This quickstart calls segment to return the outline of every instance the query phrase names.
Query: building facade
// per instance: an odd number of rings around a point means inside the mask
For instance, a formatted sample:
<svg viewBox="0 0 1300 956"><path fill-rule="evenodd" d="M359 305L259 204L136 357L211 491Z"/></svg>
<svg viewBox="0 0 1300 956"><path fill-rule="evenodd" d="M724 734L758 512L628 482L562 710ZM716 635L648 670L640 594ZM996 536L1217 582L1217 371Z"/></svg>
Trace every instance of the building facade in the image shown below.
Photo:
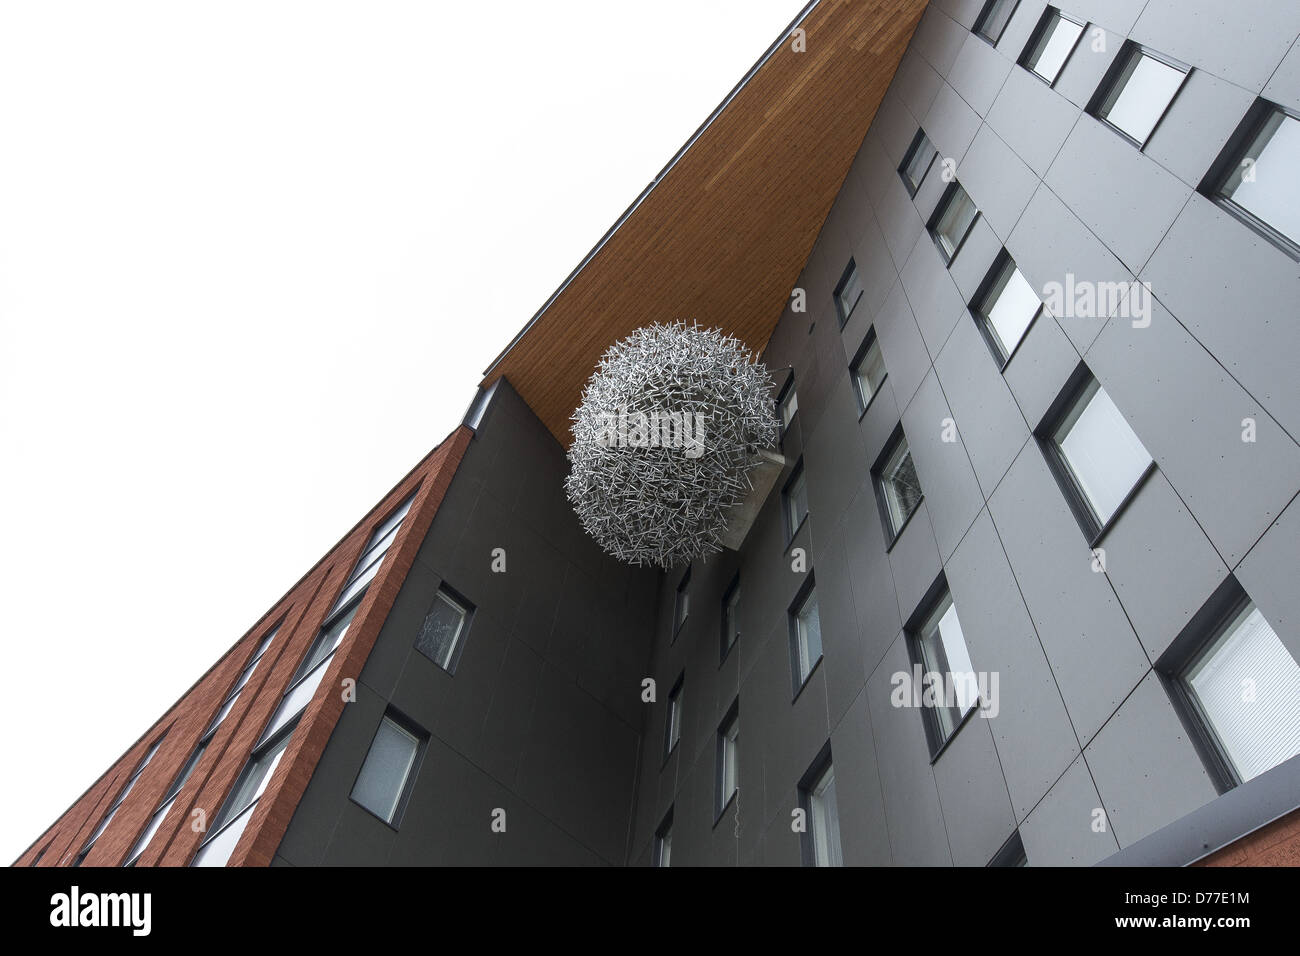
<svg viewBox="0 0 1300 956"><path fill-rule="evenodd" d="M493 368L461 425L17 860L18 865L604 864L609 865L1052 865L1300 862L1300 598L1292 584L1300 559L1300 325L1300 196L1291 180L1300 161L1300 6L1281 0L1226 5L1208 0L934 0L930 3L864 3L856 13L811 5L796 22L826 77L853 57L875 57L886 76L833 170L808 241L791 213L791 277L755 345L777 377L785 470L739 549L665 573L618 564L586 538L564 497L565 453L554 407L573 409L580 379L555 398L509 362L563 341L545 320L564 306L567 283ZM655 207L696 162L723 170L709 135L750 142L763 128L743 99L791 62L787 34L570 281L623 273L612 252ZM594 316L583 341L597 352L619 336ZM838 83L797 87L833 113ZM663 301L665 319L699 302ZM794 117L816 131L838 120Z"/></svg>

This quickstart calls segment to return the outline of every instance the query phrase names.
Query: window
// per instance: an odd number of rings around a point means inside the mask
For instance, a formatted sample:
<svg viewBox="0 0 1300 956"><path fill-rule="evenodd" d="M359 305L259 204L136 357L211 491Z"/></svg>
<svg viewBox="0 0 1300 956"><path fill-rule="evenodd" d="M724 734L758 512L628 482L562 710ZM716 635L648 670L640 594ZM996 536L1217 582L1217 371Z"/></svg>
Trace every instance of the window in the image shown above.
<svg viewBox="0 0 1300 956"><path fill-rule="evenodd" d="M797 393L794 386L793 376L791 377L779 395L777 403L777 410L783 432L789 427L798 409Z"/></svg>
<svg viewBox="0 0 1300 956"><path fill-rule="evenodd" d="M273 740L255 749L192 862L192 866L216 867L226 865L251 817L259 799L266 789L296 726L296 721Z"/></svg>
<svg viewBox="0 0 1300 956"><path fill-rule="evenodd" d="M801 458L783 492L783 496L786 519L788 540L792 540L809 513L806 487Z"/></svg>
<svg viewBox="0 0 1300 956"><path fill-rule="evenodd" d="M812 575L789 611L792 667L795 695L800 691L823 654L818 605Z"/></svg>
<svg viewBox="0 0 1300 956"><path fill-rule="evenodd" d="M673 811L670 809L664 820L656 831L653 850L653 866L666 868L670 866L671 855Z"/></svg>
<svg viewBox="0 0 1300 956"><path fill-rule="evenodd" d="M882 520L891 548L922 499L923 495L916 473L905 436L900 425L896 429L873 472Z"/></svg>
<svg viewBox="0 0 1300 956"><path fill-rule="evenodd" d="M1018 830L1016 830L990 861L988 867L1022 867L1028 865L1026 853Z"/></svg>
<svg viewBox="0 0 1300 956"><path fill-rule="evenodd" d="M800 806L804 811L806 826L803 842L804 865L822 867L843 866L833 766L830 759L829 744L799 786Z"/></svg>
<svg viewBox="0 0 1300 956"><path fill-rule="evenodd" d="M976 295L973 307L977 322L1000 368L1004 369L1031 325L1043 309L1043 303L1034 289L1019 270L1007 252L1003 249Z"/></svg>
<svg viewBox="0 0 1300 956"><path fill-rule="evenodd" d="M1201 192L1283 249L1294 258L1300 259L1300 192L1296 191L1294 170L1300 167L1300 118L1263 99L1256 102L1201 186Z"/></svg>
<svg viewBox="0 0 1300 956"><path fill-rule="evenodd" d="M717 743L717 781L715 807L715 820L723 814L738 790L738 745L739 721L737 700L732 705L718 730Z"/></svg>
<svg viewBox="0 0 1300 956"><path fill-rule="evenodd" d="M160 828L178 795L202 757L211 738L211 729L199 743L168 789L160 805L128 854L123 866L127 867L134 866ZM266 648L259 647L259 654Z"/></svg>
<svg viewBox="0 0 1300 956"><path fill-rule="evenodd" d="M416 732L390 714L386 714L381 721L351 792L351 799L387 823L396 826L414 780L422 748L424 734Z"/></svg>
<svg viewBox="0 0 1300 956"><path fill-rule="evenodd" d="M165 731L151 746L117 795L88 840L74 860L73 866L80 866L99 838L111 822L121 805L134 787L138 779L158 750L166 735Z"/></svg>
<svg viewBox="0 0 1300 956"><path fill-rule="evenodd" d="M938 594L929 598L925 605L929 610L911 635L913 661L921 665L925 682L935 688L936 704L925 708L927 731L932 753L936 755L956 732L965 718L979 703L978 686L955 606L942 578L937 585Z"/></svg>
<svg viewBox="0 0 1300 956"><path fill-rule="evenodd" d="M729 651L739 638L739 616L740 582L738 573L725 592L722 600L721 657L725 659Z"/></svg>
<svg viewBox="0 0 1300 956"><path fill-rule="evenodd" d="M674 641L684 625L689 615L689 591L691 570L689 566L680 580L675 593L674 602L672 638Z"/></svg>
<svg viewBox="0 0 1300 956"><path fill-rule="evenodd" d="M235 684L204 734L204 739L209 740L233 708L243 688L247 684L263 656L278 632L278 624L260 641L251 658L244 668Z"/></svg>
<svg viewBox="0 0 1300 956"><path fill-rule="evenodd" d="M923 130L918 129L898 171L910 195L915 196L937 155L937 151Z"/></svg>
<svg viewBox="0 0 1300 956"><path fill-rule="evenodd" d="M1217 785L1223 791L1251 779L1300 753L1300 667L1257 607L1231 576L1174 642L1157 665Z"/></svg>
<svg viewBox="0 0 1300 956"><path fill-rule="evenodd" d="M684 672L678 678L669 693L665 740L665 761L679 742L681 731L681 716L682 694L684 679Z"/></svg>
<svg viewBox="0 0 1300 956"><path fill-rule="evenodd" d="M863 289L854 258L850 258L846 268L834 290L834 298L839 325L842 330L863 293Z"/></svg>
<svg viewBox="0 0 1300 956"><path fill-rule="evenodd" d="M1074 50L1086 26L1062 14L1060 10L1049 6L1044 12L1021 58L1020 65L1032 72L1050 85L1054 84L1065 64Z"/></svg>
<svg viewBox="0 0 1300 956"><path fill-rule="evenodd" d="M260 738L259 744L268 740L302 712L310 702L324 677L334 654L341 643L359 606L357 600L323 627L302 661L281 702Z"/></svg>
<svg viewBox="0 0 1300 956"><path fill-rule="evenodd" d="M1089 112L1115 129L1140 147L1144 146L1186 79L1188 68L1129 41L1121 51L1089 108Z"/></svg>
<svg viewBox="0 0 1300 956"><path fill-rule="evenodd" d="M1153 467L1152 458L1105 391L1085 367L1081 367L1047 416L1049 424L1042 441L1049 461L1090 543L1095 543L1118 515Z"/></svg>
<svg viewBox="0 0 1300 956"><path fill-rule="evenodd" d="M416 649L440 667L450 672L454 672L471 613L471 605L451 592L444 585L439 588L415 640Z"/></svg>
<svg viewBox="0 0 1300 956"><path fill-rule="evenodd" d="M869 332L850 366L851 375L860 413L864 413L886 378L886 371L881 350L873 328Z"/></svg>
<svg viewBox="0 0 1300 956"><path fill-rule="evenodd" d="M373 532L365 549L359 558L352 572L327 616L331 617L354 600L358 600L378 572L389 548L399 532L403 521L411 506L414 498L413 493L384 521Z"/></svg>
<svg viewBox="0 0 1300 956"><path fill-rule="evenodd" d="M946 263L951 264L971 230L978 215L978 210L960 183L953 182L948 188L929 225L929 230Z"/></svg>
<svg viewBox="0 0 1300 956"><path fill-rule="evenodd" d="M1016 9L1019 0L987 0L974 26L974 33L996 46Z"/></svg>

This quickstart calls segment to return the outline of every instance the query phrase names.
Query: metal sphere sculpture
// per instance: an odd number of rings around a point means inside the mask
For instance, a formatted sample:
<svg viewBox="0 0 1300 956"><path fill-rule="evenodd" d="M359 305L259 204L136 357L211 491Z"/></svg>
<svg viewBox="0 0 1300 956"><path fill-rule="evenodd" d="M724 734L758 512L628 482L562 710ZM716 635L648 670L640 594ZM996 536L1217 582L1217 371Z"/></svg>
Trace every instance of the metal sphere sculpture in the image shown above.
<svg viewBox="0 0 1300 956"><path fill-rule="evenodd" d="M568 453L572 469L565 482L565 492L584 528L608 554L634 565L655 565L666 569L719 551L730 510L743 502L752 487L748 472L758 464L757 450L775 445L778 435L770 374L740 341L717 330L677 322L643 327L608 349L584 389L581 402L571 417L573 441Z"/></svg>

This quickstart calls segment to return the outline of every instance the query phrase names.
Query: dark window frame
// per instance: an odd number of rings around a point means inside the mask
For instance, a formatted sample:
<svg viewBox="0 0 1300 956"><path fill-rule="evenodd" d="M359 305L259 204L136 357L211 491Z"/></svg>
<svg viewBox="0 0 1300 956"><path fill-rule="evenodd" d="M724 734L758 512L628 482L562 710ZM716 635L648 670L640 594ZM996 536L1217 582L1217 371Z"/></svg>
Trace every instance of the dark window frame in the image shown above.
<svg viewBox="0 0 1300 956"><path fill-rule="evenodd" d="M741 631L739 623L739 604L738 602L732 615L735 625L735 640L728 641L728 610L739 591L741 580L740 570L733 575L730 583L724 591L721 600L721 622L719 666L726 661L733 647L738 644L741 636Z"/></svg>
<svg viewBox="0 0 1300 956"><path fill-rule="evenodd" d="M939 152L922 127L919 127L910 144L897 171L904 184L910 198L915 198L938 157ZM923 142L927 144L933 152L924 169L920 171L916 184L914 186L906 172L917 152L921 147Z"/></svg>
<svg viewBox="0 0 1300 956"><path fill-rule="evenodd" d="M1005 351L986 311L986 301L1009 263L1012 269L1018 270L1018 266L1008 250L1004 247L1000 251L968 304L968 309L974 320L1001 373L1004 373L1035 325L1046 311L1046 306L1039 295L1039 307L1025 328L1020 338L1009 351Z"/></svg>
<svg viewBox="0 0 1300 956"><path fill-rule="evenodd" d="M1016 828L987 864L987 868L1028 866L1027 856L1019 830Z"/></svg>
<svg viewBox="0 0 1300 956"><path fill-rule="evenodd" d="M954 179L945 189L937 206L926 224L926 230L948 269L960 253L982 217L982 212L958 180ZM954 201L959 189L975 209L975 215L955 245L950 256L941 243L937 229L950 204Z"/></svg>
<svg viewBox="0 0 1300 956"><path fill-rule="evenodd" d="M399 831L405 813L409 804L431 735L407 715L390 704L384 711L371 736L370 743L361 759L349 790L348 798L349 802L394 831ZM358 801L353 795L371 749L384 719L388 719L416 739L416 748L409 768L406 773L391 820L386 820L371 809Z"/></svg>
<svg viewBox="0 0 1300 956"><path fill-rule="evenodd" d="M1074 469L1053 438L1058 426L1071 412L1095 377L1085 362L1080 362L1034 431L1034 437L1090 548L1096 548L1119 520L1158 467L1153 457L1110 516L1103 523L1075 474Z"/></svg>
<svg viewBox="0 0 1300 956"><path fill-rule="evenodd" d="M662 859L664 842L666 836L670 847L669 868L671 868L671 833L673 825L674 807L671 805L655 831L652 852L652 866L659 869L664 866Z"/></svg>
<svg viewBox="0 0 1300 956"><path fill-rule="evenodd" d="M927 672L927 665L920 644L924 635L922 631L946 596L956 606L944 571L940 571L903 626L905 643L913 671L919 666L923 675ZM936 763L970 720L980 711L984 702L980 700L956 720L950 733L945 735L939 723L939 718L932 708L921 706L922 716L931 764ZM964 629L962 635L965 644Z"/></svg>
<svg viewBox="0 0 1300 956"><path fill-rule="evenodd" d="M1142 152L1152 141L1185 88L1193 69L1190 65L1177 60L1138 42L1130 39L1125 42L1083 111ZM1119 84L1133 58L1144 55L1183 73L1182 79L1144 140L1140 141L1100 114L1112 92L1117 96L1123 91Z"/></svg>
<svg viewBox="0 0 1300 956"><path fill-rule="evenodd" d="M857 274L856 260L851 255L833 291L833 300L838 320L839 329L843 330L853 313L864 296L865 290L861 288L861 282L859 277L859 292L853 303L845 310L841 300L841 295L851 278Z"/></svg>
<svg viewBox="0 0 1300 956"><path fill-rule="evenodd" d="M670 638L670 646L675 642L689 620L690 610L690 589L692 566L689 564L679 580L674 592L672 627Z"/></svg>
<svg viewBox="0 0 1300 956"><path fill-rule="evenodd" d="M789 648L792 682L792 703L797 700L824 660L825 642L821 640L821 649L816 660L810 661L807 674L800 676L799 615L810 598L815 598L816 583L814 570L810 569L787 610ZM820 606L818 602L819 633L820 635Z"/></svg>
<svg viewBox="0 0 1300 956"><path fill-rule="evenodd" d="M737 752L736 787L731 793L723 793L724 781L724 762L726 745L725 735L739 719L739 697L737 696L731 704L719 724L716 732L715 771L714 826L719 822L737 798L739 790L739 777L738 736L736 743Z"/></svg>
<svg viewBox="0 0 1300 956"><path fill-rule="evenodd" d="M833 759L831 741L827 740L821 748L797 783L798 805L804 814L804 831L801 835L801 864L806 867L816 867L812 806L811 804L812 790L827 770L833 767Z"/></svg>
<svg viewBox="0 0 1300 956"><path fill-rule="evenodd" d="M782 487L781 495L783 523L786 536L786 549L788 549L799 534L808 520L811 510L810 504L807 500L807 485L804 473L803 459L801 455L797 460L788 479ZM805 511L796 525L792 520L792 500L790 496L790 492L797 482L802 480L804 483Z"/></svg>
<svg viewBox="0 0 1300 956"><path fill-rule="evenodd" d="M463 622L450 658L445 668L423 651L414 639L411 646L426 659L440 669L451 675L455 675L463 652L468 640L473 622L476 616L477 606L456 589L448 585L445 580L441 581L421 620L421 628L424 621L432 611L439 594L444 595L464 610Z"/></svg>
<svg viewBox="0 0 1300 956"><path fill-rule="evenodd" d="M1018 11L1019 0L1009 0L1010 4L1011 8L1002 27L998 32L996 37L991 37L983 31L999 4L1008 0L986 0L984 5L972 28L972 33L989 44L996 48Z"/></svg>
<svg viewBox="0 0 1300 956"><path fill-rule="evenodd" d="M666 765L680 742L681 697L684 687L684 679L685 673L683 668L669 690L664 733L664 747L662 764ZM677 717L678 732L675 739L673 733L673 718L675 713Z"/></svg>
<svg viewBox="0 0 1300 956"><path fill-rule="evenodd" d="M1249 157L1248 152L1260 132L1275 113L1300 121L1300 113L1259 96L1252 104L1198 186L1197 192L1296 261L1300 261L1300 237L1292 239L1222 193L1231 176L1239 172L1241 162Z"/></svg>
<svg viewBox="0 0 1300 956"><path fill-rule="evenodd" d="M849 365L851 383L859 410L859 421L864 417L888 379L889 371L883 360L883 348L880 347L878 338L873 324L868 330L862 342ZM880 349L884 373L879 384L869 399L864 402L860 387L858 371L872 345L876 345Z"/></svg>
<svg viewBox="0 0 1300 956"><path fill-rule="evenodd" d="M779 440L783 442L787 433L793 426L799 411L797 404L795 410L791 413L789 422L785 422L784 408L788 399L793 395L797 398L797 391L795 387L795 377L792 370L778 393L775 403L775 409L779 427Z"/></svg>
<svg viewBox="0 0 1300 956"><path fill-rule="evenodd" d="M1242 781L1210 721L1186 680L1186 674L1252 600L1233 574L1229 574L1155 662L1154 668L1211 780L1220 796L1240 785Z"/></svg>
<svg viewBox="0 0 1300 956"><path fill-rule="evenodd" d="M1052 5L1046 6L1020 55L1016 64L1053 89L1087 33L1089 21L1081 20ZM1056 17L1082 27L1079 35L1071 46L1055 76L1049 81L1035 70L1028 62L1039 43L1046 39L1047 30Z"/></svg>
<svg viewBox="0 0 1300 956"><path fill-rule="evenodd" d="M301 720L301 712L289 721L274 735L253 748L245 759L244 764L222 801L217 813L212 819L212 826L208 829L191 856L190 861L191 866L200 852L250 807L261 800L261 794L255 800L234 812L230 812L232 799L241 789L254 761L261 758L284 740L287 751L288 742Z"/></svg>
<svg viewBox="0 0 1300 956"><path fill-rule="evenodd" d="M870 474L883 529L886 536L886 553L890 552L905 531L925 500L924 489L914 506L898 527L894 528L884 488L883 470L900 441L906 441L906 436L900 420L891 433L884 446L870 470ZM910 455L910 441L907 448Z"/></svg>

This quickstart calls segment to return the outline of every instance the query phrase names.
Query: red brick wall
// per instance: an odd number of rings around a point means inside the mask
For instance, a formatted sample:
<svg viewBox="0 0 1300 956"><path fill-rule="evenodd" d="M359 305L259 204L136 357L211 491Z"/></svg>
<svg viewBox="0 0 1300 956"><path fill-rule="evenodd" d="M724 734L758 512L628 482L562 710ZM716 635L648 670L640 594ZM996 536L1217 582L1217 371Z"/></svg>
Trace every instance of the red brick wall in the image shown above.
<svg viewBox="0 0 1300 956"><path fill-rule="evenodd" d="M1265 826L1203 859L1198 866L1300 866L1300 808Z"/></svg>
<svg viewBox="0 0 1300 956"><path fill-rule="evenodd" d="M70 865L137 764L165 731L164 742L86 859L84 866L117 866L122 863L263 637L279 622L280 630L186 783L138 865L187 865L204 834L191 829L192 811L202 808L210 825L233 784L375 526L418 485L418 495L313 699L307 708L230 861L231 865L267 865L276 848L342 710L341 679L358 675L474 433L462 425L425 458L70 807L13 864L27 867L40 855L39 866Z"/></svg>

